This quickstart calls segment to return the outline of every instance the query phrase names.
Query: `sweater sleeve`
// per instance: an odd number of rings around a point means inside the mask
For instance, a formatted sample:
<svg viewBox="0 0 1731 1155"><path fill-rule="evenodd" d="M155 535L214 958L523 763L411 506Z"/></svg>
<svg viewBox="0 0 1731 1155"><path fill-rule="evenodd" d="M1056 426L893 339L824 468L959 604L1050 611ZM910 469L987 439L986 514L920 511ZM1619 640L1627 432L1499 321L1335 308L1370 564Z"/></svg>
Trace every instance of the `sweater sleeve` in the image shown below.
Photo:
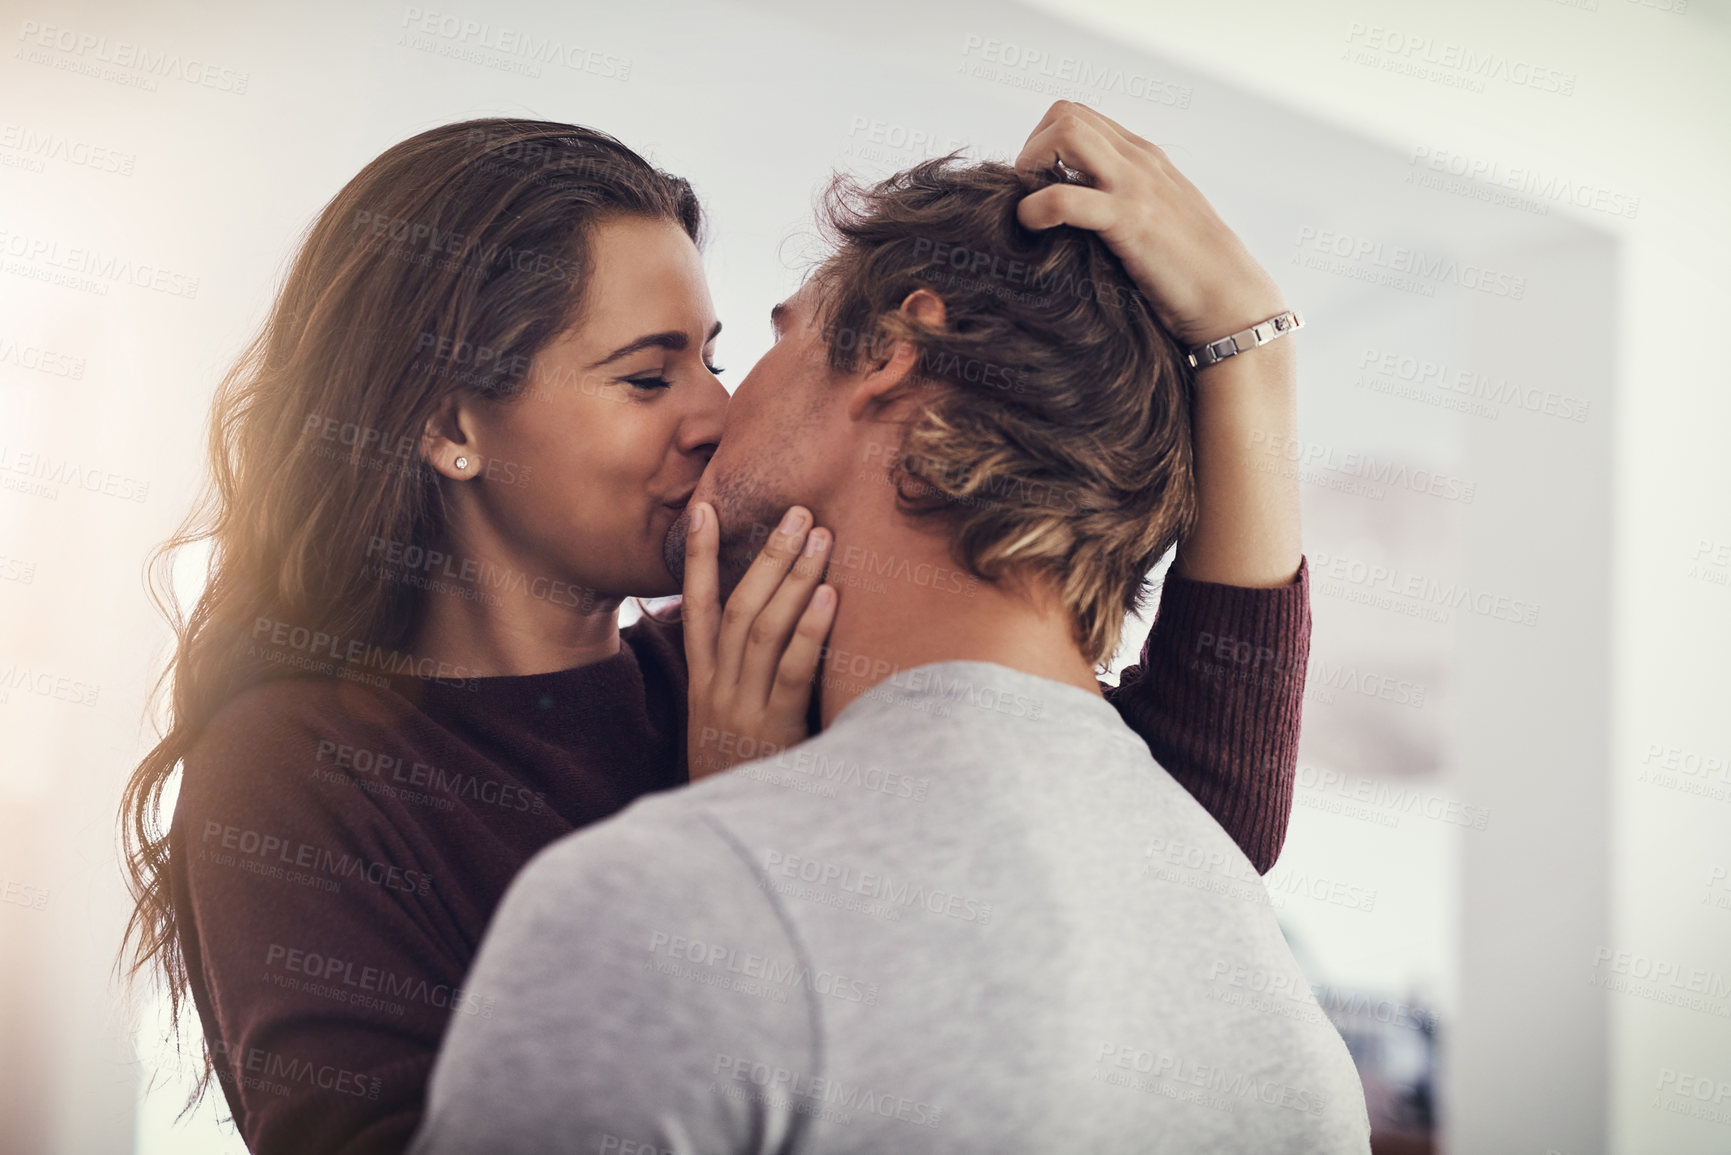
<svg viewBox="0 0 1731 1155"><path fill-rule="evenodd" d="M1209 811L1263 874L1278 858L1290 818L1311 627L1308 561L1304 558L1292 584L1268 590L1191 580L1168 572L1153 625L1137 665L1124 668L1118 687L1101 687L1128 725L1146 740L1155 759Z"/></svg>
<svg viewBox="0 0 1731 1155"><path fill-rule="evenodd" d="M282 691L265 688L229 705L187 756L172 828L173 888L191 982L217 1079L253 1155L299 1155L306 1152L376 1155L403 1151L419 1120L425 1087L445 1024L455 1010L473 1011L461 992L466 956L441 905L441 889L457 882L403 836L365 791L331 786L331 760L320 756L330 720L316 710L283 707ZM392 735L382 725L360 741L376 757L392 757ZM259 696L275 694L266 710Z"/></svg>

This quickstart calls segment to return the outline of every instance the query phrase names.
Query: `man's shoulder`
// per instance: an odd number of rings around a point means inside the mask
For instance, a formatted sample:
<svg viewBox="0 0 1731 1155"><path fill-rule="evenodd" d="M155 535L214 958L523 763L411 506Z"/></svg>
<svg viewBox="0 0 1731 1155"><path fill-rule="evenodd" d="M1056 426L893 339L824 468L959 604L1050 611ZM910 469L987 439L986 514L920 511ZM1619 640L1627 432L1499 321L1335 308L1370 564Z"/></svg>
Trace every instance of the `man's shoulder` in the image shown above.
<svg viewBox="0 0 1731 1155"><path fill-rule="evenodd" d="M531 858L512 885L512 892L567 906L590 906L616 911L623 902L639 913L655 908L665 912L749 899L753 889L753 873L722 825L687 796L695 789L688 787L641 797L615 816L558 838Z"/></svg>

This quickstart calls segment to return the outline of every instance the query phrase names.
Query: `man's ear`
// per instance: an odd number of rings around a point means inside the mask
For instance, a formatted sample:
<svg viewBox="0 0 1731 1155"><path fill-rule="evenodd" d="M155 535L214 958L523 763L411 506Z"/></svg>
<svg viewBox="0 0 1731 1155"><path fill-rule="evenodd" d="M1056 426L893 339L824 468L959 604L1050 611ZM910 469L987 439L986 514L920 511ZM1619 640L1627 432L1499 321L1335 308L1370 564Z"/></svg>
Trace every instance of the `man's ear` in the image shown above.
<svg viewBox="0 0 1731 1155"><path fill-rule="evenodd" d="M421 445L421 456L428 465L442 475L453 480L466 480L480 474L483 464L477 445L477 424L466 399L452 393L443 399L425 424Z"/></svg>
<svg viewBox="0 0 1731 1155"><path fill-rule="evenodd" d="M879 403L911 375L918 361L918 350L911 341L897 340L890 343L887 355L872 361L868 370L858 379L848 400L848 417L858 421L870 407ZM897 311L902 319L927 329L943 329L946 313L942 299L929 289L921 288L913 291L904 299Z"/></svg>

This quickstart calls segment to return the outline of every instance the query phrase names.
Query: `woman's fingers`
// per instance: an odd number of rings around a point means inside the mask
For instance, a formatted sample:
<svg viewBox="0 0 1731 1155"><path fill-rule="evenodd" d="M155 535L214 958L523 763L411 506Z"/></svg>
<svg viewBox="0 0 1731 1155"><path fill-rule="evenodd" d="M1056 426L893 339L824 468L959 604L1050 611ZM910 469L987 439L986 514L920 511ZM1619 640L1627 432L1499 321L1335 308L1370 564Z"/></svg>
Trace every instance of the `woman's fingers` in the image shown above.
<svg viewBox="0 0 1731 1155"><path fill-rule="evenodd" d="M786 573L771 600L758 614L748 633L738 681L741 701L763 705L769 701L777 671L796 626L807 609L828 560L831 536L826 529L819 527L809 531L801 555Z"/></svg>
<svg viewBox="0 0 1731 1155"><path fill-rule="evenodd" d="M813 520L805 507L795 506L789 509L728 599L722 611L715 661L715 676L722 682L731 684L738 681L751 630L759 615L773 598L804 544L807 530Z"/></svg>
<svg viewBox="0 0 1731 1155"><path fill-rule="evenodd" d="M779 662L768 705L770 713L777 716L803 718L808 708L813 681L821 660L824 642L833 623L838 599L835 588L824 583L814 591Z"/></svg>
<svg viewBox="0 0 1731 1155"><path fill-rule="evenodd" d="M819 583L833 541L827 529L811 528L811 512L796 505L777 528L723 608L716 610L716 545L720 531L712 508L692 517L704 520L687 535L687 596L693 598L697 621L687 627L687 651L691 666L690 714L688 720L688 764L693 781L743 759L799 742L807 733L806 716L811 683L835 609L836 591ZM705 651L704 638L714 647Z"/></svg>
<svg viewBox="0 0 1731 1155"><path fill-rule="evenodd" d="M707 685L714 672L720 613L718 572L717 568L718 528L713 509L704 502L692 505L686 540L682 616L689 675L693 684Z"/></svg>
<svg viewBox="0 0 1731 1155"><path fill-rule="evenodd" d="M1039 232L1062 224L1099 233L1116 223L1117 203L1109 193L1097 189L1067 184L1053 184L1022 197L1017 206L1018 221L1026 228Z"/></svg>
<svg viewBox="0 0 1731 1155"><path fill-rule="evenodd" d="M1149 145L1126 133L1119 125L1083 106L1059 101L1029 138L1016 162L1017 171L1031 184L1039 184L1038 174L1048 174L1056 162L1085 173L1087 184L1053 183L1038 188L1018 202L1018 219L1024 227L1037 231L1065 225L1105 234L1121 224L1127 202L1153 187L1152 170L1158 164Z"/></svg>
<svg viewBox="0 0 1731 1155"><path fill-rule="evenodd" d="M1117 142L1127 151L1145 153L1164 158L1166 153L1161 148L1102 113L1084 104L1071 103L1071 111L1100 129L1103 134Z"/></svg>
<svg viewBox="0 0 1731 1155"><path fill-rule="evenodd" d="M1109 188L1121 179L1132 159L1132 148L1115 127L1093 122L1077 112L1067 110L1059 111L1056 106L1030 136L1014 164L1023 181L1034 185L1048 176L1056 163L1083 172L1094 186Z"/></svg>
<svg viewBox="0 0 1731 1155"><path fill-rule="evenodd" d="M1194 185L1170 161L1162 150L1087 106L1061 101L1053 105L1027 140L1015 166L1032 191L1018 203L1018 220L1032 231L1066 225L1093 231L1108 245L1162 323L1183 345L1214 339L1278 312L1285 307L1277 285ZM1087 184L1047 183L1052 167L1058 162L1087 174Z"/></svg>

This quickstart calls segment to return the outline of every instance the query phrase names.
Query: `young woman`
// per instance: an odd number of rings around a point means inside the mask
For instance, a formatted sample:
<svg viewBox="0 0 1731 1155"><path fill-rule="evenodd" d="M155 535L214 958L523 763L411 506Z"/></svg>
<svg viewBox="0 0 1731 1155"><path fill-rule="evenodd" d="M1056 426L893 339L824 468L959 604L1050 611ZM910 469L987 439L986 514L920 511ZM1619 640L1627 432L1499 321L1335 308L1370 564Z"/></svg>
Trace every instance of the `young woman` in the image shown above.
<svg viewBox="0 0 1731 1155"><path fill-rule="evenodd" d="M206 589L177 631L170 729L134 773L122 805L137 907L129 932L134 972L159 967L177 1012L189 993L202 1023L206 1057L253 1152L400 1152L416 1128L435 1052L450 1015L490 1013L461 987L488 920L514 874L543 845L688 777L688 751L707 768L804 734L808 685L834 596L815 591L829 540L801 509L768 535L764 561L720 611L706 590L689 606L701 653L730 655L688 687L682 622L651 615L620 631L615 614L624 598L677 592L661 548L716 444L727 399L710 356L718 330L699 259L700 208L687 182L657 171L610 136L574 125L491 119L436 128L389 149L352 180L314 221L256 342L224 382L212 416L213 494L164 551L204 539L212 545ZM1286 828L1308 626L1307 584L1285 509L1224 449L1251 408L1197 405L1202 522L1169 578L1144 659L1110 696L1164 764L1267 870ZM1159 306L1198 288L1148 268L1208 268L1227 281L1258 275L1221 225L1202 264L1165 260L1172 237L1208 247L1211 211L1174 225L1139 151L1127 170L1074 133L1075 113L1043 123L1028 147L1111 179L1087 190L1107 203L1029 197L1033 228L1068 222L1100 229ZM1273 679L1225 679L1209 645L1226 638L1287 657ZM1272 358L1254 405L1290 410L1290 373ZM178 767L178 801L166 832L157 817Z"/></svg>

